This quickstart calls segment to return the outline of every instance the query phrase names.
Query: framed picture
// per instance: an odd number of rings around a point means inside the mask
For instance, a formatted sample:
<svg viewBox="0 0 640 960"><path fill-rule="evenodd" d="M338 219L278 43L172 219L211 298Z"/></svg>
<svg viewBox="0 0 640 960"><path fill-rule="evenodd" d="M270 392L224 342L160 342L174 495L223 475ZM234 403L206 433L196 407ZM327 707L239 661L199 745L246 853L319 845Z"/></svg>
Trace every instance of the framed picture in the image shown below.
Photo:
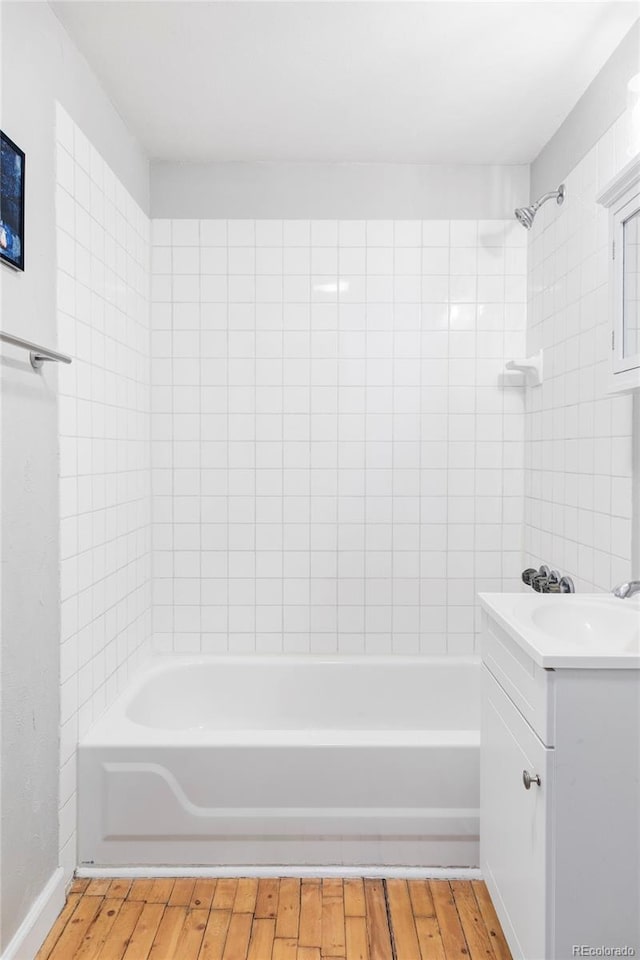
<svg viewBox="0 0 640 960"><path fill-rule="evenodd" d="M25 173L25 155L5 133L0 130L0 260L17 270L24 270L24 195Z"/></svg>

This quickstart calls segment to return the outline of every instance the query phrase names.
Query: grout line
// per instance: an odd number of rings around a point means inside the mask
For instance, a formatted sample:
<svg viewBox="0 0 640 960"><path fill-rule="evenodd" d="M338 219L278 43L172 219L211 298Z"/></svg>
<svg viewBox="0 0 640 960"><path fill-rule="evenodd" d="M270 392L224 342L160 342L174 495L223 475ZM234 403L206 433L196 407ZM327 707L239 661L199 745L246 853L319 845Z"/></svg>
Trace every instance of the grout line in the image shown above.
<svg viewBox="0 0 640 960"><path fill-rule="evenodd" d="M253 448L253 531L254 538L253 545L253 625L252 629L253 639L252 647L254 653L257 653L258 622L257 614L258 574L258 562L256 518L257 506L258 474L258 417L256 400L259 387L257 381L257 368L258 364L257 347L258 332L257 325L257 243L256 239L257 227L257 220L252 221L252 244L250 248L253 253L253 296L251 305L253 318L252 326L253 342L253 436L252 444ZM226 441L227 451L229 444L229 433ZM227 541L227 552L230 548Z"/></svg>
<svg viewBox="0 0 640 960"><path fill-rule="evenodd" d="M313 391L312 384L313 354L312 349L314 321L314 303L312 291L312 221L309 219L307 231L308 270L307 283L307 291L309 307L307 328L308 332L308 345L307 349L308 357L308 441L308 502L307 506L308 518L308 590L307 609L308 613L307 622L307 653L314 653L313 632L313 612L312 597L313 575L312 518L312 493L313 479L312 462L313 440L313 420L312 403Z"/></svg>
<svg viewBox="0 0 640 960"><path fill-rule="evenodd" d="M422 349L423 311L422 288L424 264L423 222L421 219L419 237L419 286L420 300L418 305L416 334L418 346L418 356L419 366L417 379L418 385L419 418L418 433L418 489L417 493L418 505L418 534L417 547L418 551L417 574L417 602L418 606L417 627L417 655L423 655L423 609L422 586L423 581L422 570L423 542L423 500L422 487L423 465L423 424L424 420L422 412L423 394L423 353Z"/></svg>
<svg viewBox="0 0 640 960"><path fill-rule="evenodd" d="M279 652L285 653L285 558L286 552L285 535L285 490L284 486L285 476L285 446L286 442L285 417L285 371L286 367L285 344L286 337L285 328L285 283L284 260L284 220L279 220L279 226L280 294L281 299L280 306L281 348L281 389L280 400L281 412L280 416L281 422L280 434L281 450L281 506L279 523L280 527L281 574L280 595L280 624L279 631L280 635Z"/></svg>
<svg viewBox="0 0 640 960"><path fill-rule="evenodd" d="M340 516L341 512L340 501L340 481L341 469L340 446L340 311L341 304L340 289L341 266L340 259L340 220L336 220L335 255L336 299L334 321L335 343L335 374L336 378L335 393L336 406L335 415L335 550L335 583L334 602L335 620L334 635L335 652L340 654L340 613L339 590Z"/></svg>
<svg viewBox="0 0 640 960"><path fill-rule="evenodd" d="M368 636L367 611L368 606L367 595L367 539L369 506L367 492L368 471L367 467L368 449L368 382L367 371L368 349L369 306L368 297L369 241L367 221L364 225L364 275L363 279L364 287L363 331L364 335L363 352L363 445L363 536L362 547L363 553L361 569L361 573L363 588L363 625L362 629L363 639L363 653L369 653L367 640Z"/></svg>
<svg viewBox="0 0 640 960"><path fill-rule="evenodd" d="M445 581L444 636L445 655L450 655L449 612L449 580L450 530L451 498L449 494L451 463L451 409L450 356L451 295L451 221L447 222L447 256L446 345L447 368L446 375L446 397L445 432L446 458L445 475L446 491L444 510L445 516L445 568L443 572ZM475 490L474 492L474 523L475 521Z"/></svg>
<svg viewBox="0 0 640 960"><path fill-rule="evenodd" d="M396 315L396 222L392 219L392 246L391 303L391 335L390 404L391 408L390 424L391 428L390 439L391 454L390 475L391 516L390 521L391 531L390 554L390 604L389 653L395 653L394 644L396 613L396 586L395 573L396 569L395 548L396 489L395 466L396 457L395 390L395 360L396 339L395 335ZM385 884L385 898L386 896L386 882Z"/></svg>
<svg viewBox="0 0 640 960"><path fill-rule="evenodd" d="M175 488L175 415L174 408L175 386L175 353L174 349L175 337L175 313L176 309L175 290L174 255L175 248L174 237L174 223L172 219L169 230L170 250L169 254L171 272L170 276L171 318L170 336L171 344L170 370L167 378L170 382L170 435L171 457L171 473L172 493ZM175 653L175 627L176 551L175 545L176 539L175 499L172 494L170 507L171 541L171 592L170 596L171 606L170 618L171 626L171 644L172 652Z"/></svg>
<svg viewBox="0 0 640 960"><path fill-rule="evenodd" d="M230 290L229 269L229 221L225 219L225 272L226 294L225 312L226 316L225 330L226 364L225 374L226 410L226 468L225 514L226 536L225 551L226 555L225 576L226 609L225 613L226 627L226 642L227 652L231 652L230 647L231 632L230 627L230 564L229 560L230 510L230 471L229 442L230 430L229 391L230 387L229 368L230 301L229 294Z"/></svg>
<svg viewBox="0 0 640 960"><path fill-rule="evenodd" d="M340 580L339 575L340 531L341 522L340 489L341 462L340 451L340 309L341 305L340 290L341 267L340 248L340 221L336 220L336 232L335 247L336 267L335 271L336 283L336 304L334 325L335 335L335 373L336 377L335 396L336 403L335 418L335 560L335 591L334 595L335 623L334 633L336 653L340 653L340 615L339 588Z"/></svg>
<svg viewBox="0 0 640 960"><path fill-rule="evenodd" d="M203 611L205 596L203 596L203 552L202 545L203 537L202 533L203 529L202 460L202 449L203 445L202 434L203 379L202 324L202 247L201 221L197 220L198 244L196 249L198 261L198 309L197 346L199 363L198 378L198 457L197 461L198 487L198 517L199 521L198 540L198 597L199 601L198 620L198 648L201 654L203 651Z"/></svg>

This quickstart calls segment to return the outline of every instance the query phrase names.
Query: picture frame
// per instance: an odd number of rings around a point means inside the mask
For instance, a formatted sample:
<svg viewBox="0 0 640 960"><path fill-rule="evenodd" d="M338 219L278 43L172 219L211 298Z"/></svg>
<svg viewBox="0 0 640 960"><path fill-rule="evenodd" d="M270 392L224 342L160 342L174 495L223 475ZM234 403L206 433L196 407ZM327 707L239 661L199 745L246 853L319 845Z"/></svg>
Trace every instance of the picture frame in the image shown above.
<svg viewBox="0 0 640 960"><path fill-rule="evenodd" d="M25 196L25 154L4 132L0 130L0 261L15 270L24 271L24 218Z"/></svg>

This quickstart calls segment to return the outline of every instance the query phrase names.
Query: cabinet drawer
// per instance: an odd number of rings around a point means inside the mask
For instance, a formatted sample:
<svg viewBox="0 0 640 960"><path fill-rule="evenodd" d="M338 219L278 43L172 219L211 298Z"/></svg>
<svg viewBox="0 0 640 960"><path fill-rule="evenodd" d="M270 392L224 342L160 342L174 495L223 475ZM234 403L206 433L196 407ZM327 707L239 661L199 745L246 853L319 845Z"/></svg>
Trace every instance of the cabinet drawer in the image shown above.
<svg viewBox="0 0 640 960"><path fill-rule="evenodd" d="M544 746L484 665L482 671L483 692L481 750L481 867L515 960L552 960L550 931L552 927L548 897L550 863L550 808L553 783L553 750ZM528 791L523 784L523 770L540 777L540 787L533 783Z"/></svg>
<svg viewBox="0 0 640 960"><path fill-rule="evenodd" d="M547 746L555 746L555 671L540 668L485 611L483 615L482 654L483 661L533 729Z"/></svg>

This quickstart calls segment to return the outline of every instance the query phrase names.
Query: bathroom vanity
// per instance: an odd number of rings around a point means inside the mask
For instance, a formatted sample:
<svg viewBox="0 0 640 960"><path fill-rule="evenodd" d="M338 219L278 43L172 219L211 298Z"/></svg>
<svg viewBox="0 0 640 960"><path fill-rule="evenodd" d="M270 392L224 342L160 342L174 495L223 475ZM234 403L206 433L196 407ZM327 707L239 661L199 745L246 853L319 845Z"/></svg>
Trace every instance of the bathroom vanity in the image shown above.
<svg viewBox="0 0 640 960"><path fill-rule="evenodd" d="M515 960L562 960L580 955L640 956L640 606L636 600L621 600L604 595L562 595L483 594L481 774L481 869ZM628 953L579 953L584 948L627 948Z"/></svg>

